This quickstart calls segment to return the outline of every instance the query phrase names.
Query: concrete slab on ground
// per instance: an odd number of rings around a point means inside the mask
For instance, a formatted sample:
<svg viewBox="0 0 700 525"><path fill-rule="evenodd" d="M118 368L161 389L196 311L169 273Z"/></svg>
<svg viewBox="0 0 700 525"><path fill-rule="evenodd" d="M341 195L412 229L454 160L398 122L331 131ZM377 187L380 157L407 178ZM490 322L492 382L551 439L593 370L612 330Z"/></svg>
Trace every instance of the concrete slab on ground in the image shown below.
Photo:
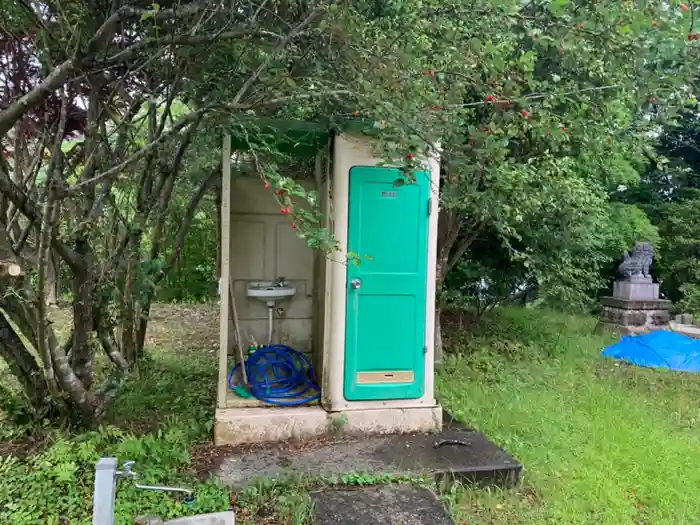
<svg viewBox="0 0 700 525"><path fill-rule="evenodd" d="M671 330L686 336L696 339L700 339L700 327L694 325L682 324L671 320L670 325Z"/></svg>
<svg viewBox="0 0 700 525"><path fill-rule="evenodd" d="M379 436L369 436L361 438L340 437L316 441L306 441L299 447L264 445L236 451L222 460L216 473L222 482L228 486L241 487L260 477L271 477L289 473L315 476L330 480L342 481L342 476L350 474L387 475L415 475L432 476L440 483L447 477L454 477L466 481L508 486L518 482L523 467L511 456L477 432L460 428L449 427L438 433Z"/></svg>
<svg viewBox="0 0 700 525"><path fill-rule="evenodd" d="M314 525L453 525L453 522L443 505L433 493L426 489L400 485L372 487L353 489L343 489L319 491L311 495L314 506Z"/></svg>

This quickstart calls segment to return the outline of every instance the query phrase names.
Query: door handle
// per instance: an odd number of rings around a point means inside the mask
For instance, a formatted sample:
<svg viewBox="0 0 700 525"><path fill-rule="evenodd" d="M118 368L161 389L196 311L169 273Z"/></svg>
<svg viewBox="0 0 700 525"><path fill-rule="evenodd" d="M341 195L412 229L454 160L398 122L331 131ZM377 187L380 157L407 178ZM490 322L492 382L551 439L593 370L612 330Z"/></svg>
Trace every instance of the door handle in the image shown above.
<svg viewBox="0 0 700 525"><path fill-rule="evenodd" d="M359 279L355 279L351 280L351 287L354 289L359 289L361 286L361 280Z"/></svg>

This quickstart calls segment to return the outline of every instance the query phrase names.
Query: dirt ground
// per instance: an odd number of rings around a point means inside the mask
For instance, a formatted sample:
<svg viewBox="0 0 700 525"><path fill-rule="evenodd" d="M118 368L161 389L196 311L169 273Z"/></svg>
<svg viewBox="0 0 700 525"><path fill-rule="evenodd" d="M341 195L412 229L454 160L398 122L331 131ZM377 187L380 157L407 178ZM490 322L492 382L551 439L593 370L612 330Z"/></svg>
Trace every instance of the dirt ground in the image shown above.
<svg viewBox="0 0 700 525"><path fill-rule="evenodd" d="M150 348L157 348L166 351L189 352L215 352L219 343L219 307L218 303L192 304L158 303L153 305L150 313L145 347ZM51 318L54 322L54 326L61 340L66 336L71 318L70 308L56 308L51 313Z"/></svg>
<svg viewBox="0 0 700 525"><path fill-rule="evenodd" d="M200 352L204 351L215 353L219 344L219 305L215 303L193 305L173 304L158 304L154 305L151 312L147 334L146 347L169 349L180 352Z"/></svg>

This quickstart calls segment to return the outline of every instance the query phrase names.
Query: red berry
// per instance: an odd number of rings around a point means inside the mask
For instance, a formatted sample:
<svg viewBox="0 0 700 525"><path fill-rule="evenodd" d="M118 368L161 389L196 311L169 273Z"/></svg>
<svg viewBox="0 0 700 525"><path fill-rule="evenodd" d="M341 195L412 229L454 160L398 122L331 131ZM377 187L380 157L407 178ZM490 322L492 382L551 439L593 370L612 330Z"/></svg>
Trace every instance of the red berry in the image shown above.
<svg viewBox="0 0 700 525"><path fill-rule="evenodd" d="M486 102L489 103L494 101L494 97L492 95L488 95L485 99Z"/></svg>
<svg viewBox="0 0 700 525"><path fill-rule="evenodd" d="M291 225L292 229L296 229L297 228L296 224L292 223L294 224Z"/></svg>
<svg viewBox="0 0 700 525"><path fill-rule="evenodd" d="M411 160L415 157L414 156L413 154L409 152L407 155L407 159L410 160Z"/></svg>
<svg viewBox="0 0 700 525"><path fill-rule="evenodd" d="M284 215L288 214L290 210L286 207L282 207L280 211L283 215Z"/></svg>
<svg viewBox="0 0 700 525"><path fill-rule="evenodd" d="M359 115L359 111L356 111L352 114L356 117Z"/></svg>
<svg viewBox="0 0 700 525"><path fill-rule="evenodd" d="M283 192L280 190L276 190L275 193L277 196L281 196Z"/></svg>
<svg viewBox="0 0 700 525"><path fill-rule="evenodd" d="M270 188L270 184L269 183L265 183L264 187L266 188Z"/></svg>
<svg viewBox="0 0 700 525"><path fill-rule="evenodd" d="M682 5L681 3L681 8L682 12L686 12L688 9L687 5L684 2Z"/></svg>
<svg viewBox="0 0 700 525"><path fill-rule="evenodd" d="M528 111L526 110L521 110L521 114L523 117L527 117L528 115Z"/></svg>
<svg viewBox="0 0 700 525"><path fill-rule="evenodd" d="M698 36L697 34L693 33L692 33L688 35L688 40L692 40L691 41L697 40Z"/></svg>

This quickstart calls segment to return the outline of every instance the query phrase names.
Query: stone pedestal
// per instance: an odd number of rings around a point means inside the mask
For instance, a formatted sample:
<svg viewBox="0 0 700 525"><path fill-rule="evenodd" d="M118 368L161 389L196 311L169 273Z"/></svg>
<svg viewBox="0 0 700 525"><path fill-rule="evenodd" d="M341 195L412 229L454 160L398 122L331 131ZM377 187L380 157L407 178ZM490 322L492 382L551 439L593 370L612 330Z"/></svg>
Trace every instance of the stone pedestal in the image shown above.
<svg viewBox="0 0 700 525"><path fill-rule="evenodd" d="M613 293L613 297L633 301L651 301L658 300L659 296L659 287L658 283L638 281L616 281L614 284Z"/></svg>
<svg viewBox="0 0 700 525"><path fill-rule="evenodd" d="M645 242L636 242L634 247L631 251L624 254L624 258L617 270L618 280L613 284L613 297L605 297L601 299L603 314L598 328L611 330L623 334L634 334L669 328L671 301L659 299L659 285L654 282L649 270L652 264L654 251L651 243Z"/></svg>
<svg viewBox="0 0 700 525"><path fill-rule="evenodd" d="M640 299L631 299L619 297L604 297L600 300L603 307L602 317L599 324L599 328L617 332L623 334L633 334L642 333L669 328L671 301L658 299L658 285L654 285L657 291L657 298L644 300ZM642 295L649 292L649 288L645 290L633 287L615 287L621 293ZM633 284L635 285L640 283L630 283L620 282L615 285Z"/></svg>

